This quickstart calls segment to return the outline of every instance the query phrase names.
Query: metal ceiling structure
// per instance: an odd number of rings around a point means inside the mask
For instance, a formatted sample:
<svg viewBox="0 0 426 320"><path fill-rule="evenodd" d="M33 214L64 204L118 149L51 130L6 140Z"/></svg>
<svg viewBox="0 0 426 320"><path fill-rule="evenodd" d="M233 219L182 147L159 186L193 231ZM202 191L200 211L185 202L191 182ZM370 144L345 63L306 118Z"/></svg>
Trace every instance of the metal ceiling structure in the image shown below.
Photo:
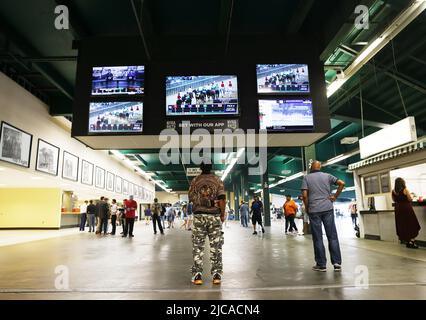
<svg viewBox="0 0 426 320"><path fill-rule="evenodd" d="M393 24L398 16L417 1L397 0L308 0L301 1L281 0L250 1L228 0L203 0L202 6L198 0L173 1L169 0L122 0L118 1L84 0L41 0L37 1L15 0L2 0L0 4L0 70L49 105L51 115L62 115L72 120L72 107L78 50L78 40L91 37L116 36L140 36L147 58L155 57L155 44L174 38L195 35L205 37L207 41L216 41L222 48L225 56L234 36L266 35L275 37L276 41L286 35L304 35L315 34L321 45L326 81L331 84L354 63L364 49L389 26ZM344 145L339 141L346 137L363 137L407 116L415 116L419 133L423 135L426 128L426 60L426 14L424 10L358 71L352 76L329 98L330 112L332 120L332 131L315 144L317 158L324 161L358 148L358 144ZM157 150L135 149L122 151L124 155L155 179L164 181L168 188L179 191L187 189L191 177L187 176L183 165L161 165ZM268 150L269 181L273 183L302 170L302 148L273 148ZM359 160L359 156L355 155L324 169L351 183L351 175L347 171L348 164ZM55 8L58 4L68 6L70 29L58 30L54 28ZM353 25L357 15L353 9L358 5L366 5L369 9L369 28L359 30ZM300 178L276 186L271 192L298 194L300 187ZM228 154L216 155L219 164L214 166L216 170L226 170ZM252 176L248 182L251 190L255 191L260 185L260 177ZM237 164L227 179L228 184L241 173L242 167Z"/></svg>

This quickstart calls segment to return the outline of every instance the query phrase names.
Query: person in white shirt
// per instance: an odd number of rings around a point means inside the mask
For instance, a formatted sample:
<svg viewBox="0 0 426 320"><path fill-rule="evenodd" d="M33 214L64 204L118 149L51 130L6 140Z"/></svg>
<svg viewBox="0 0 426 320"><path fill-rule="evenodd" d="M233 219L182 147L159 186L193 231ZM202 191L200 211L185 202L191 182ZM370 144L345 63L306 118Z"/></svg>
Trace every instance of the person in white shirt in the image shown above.
<svg viewBox="0 0 426 320"><path fill-rule="evenodd" d="M110 210L111 214L111 222L112 228L111 235L115 235L116 231L116 225L118 210L118 206L115 198L114 200L113 198L111 208Z"/></svg>
<svg viewBox="0 0 426 320"><path fill-rule="evenodd" d="M84 231L85 229L86 221L87 217L86 212L87 214L87 208L88 202L87 200L82 204L80 206L80 231Z"/></svg>

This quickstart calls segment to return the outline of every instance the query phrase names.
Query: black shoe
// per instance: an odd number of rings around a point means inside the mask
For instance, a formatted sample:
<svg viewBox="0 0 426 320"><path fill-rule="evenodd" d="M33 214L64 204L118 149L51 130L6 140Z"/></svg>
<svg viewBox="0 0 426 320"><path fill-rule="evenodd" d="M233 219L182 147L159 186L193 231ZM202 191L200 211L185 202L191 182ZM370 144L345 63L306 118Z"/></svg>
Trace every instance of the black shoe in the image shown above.
<svg viewBox="0 0 426 320"><path fill-rule="evenodd" d="M164 235L164 232L161 232L161 235Z"/></svg>
<svg viewBox="0 0 426 320"><path fill-rule="evenodd" d="M221 284L221 275L219 273L215 273L213 276L213 284Z"/></svg>
<svg viewBox="0 0 426 320"><path fill-rule="evenodd" d="M158 234L156 233L158 232L154 232L154 235Z"/></svg>
<svg viewBox="0 0 426 320"><path fill-rule="evenodd" d="M256 230L255 232L254 230L253 235L257 235L258 234Z"/></svg>
<svg viewBox="0 0 426 320"><path fill-rule="evenodd" d="M417 249L419 248L417 244L414 243L416 242L411 241L407 243L406 246L408 248Z"/></svg>
<svg viewBox="0 0 426 320"><path fill-rule="evenodd" d="M134 235L129 235L129 237L134 237Z"/></svg>
<svg viewBox="0 0 426 320"><path fill-rule="evenodd" d="M334 264L334 271L337 272L341 272L342 269L340 264Z"/></svg>
<svg viewBox="0 0 426 320"><path fill-rule="evenodd" d="M326 272L326 267L315 265L316 266L312 267L312 270L315 271L322 272Z"/></svg>
<svg viewBox="0 0 426 320"><path fill-rule="evenodd" d="M265 233L265 229L263 227L262 229L262 233Z"/></svg>
<svg viewBox="0 0 426 320"><path fill-rule="evenodd" d="M128 236L123 234L122 237L126 237Z"/></svg>
<svg viewBox="0 0 426 320"><path fill-rule="evenodd" d="M192 280L191 280L193 284L197 285L201 285L203 284L202 277L201 273L196 273L192 278Z"/></svg>

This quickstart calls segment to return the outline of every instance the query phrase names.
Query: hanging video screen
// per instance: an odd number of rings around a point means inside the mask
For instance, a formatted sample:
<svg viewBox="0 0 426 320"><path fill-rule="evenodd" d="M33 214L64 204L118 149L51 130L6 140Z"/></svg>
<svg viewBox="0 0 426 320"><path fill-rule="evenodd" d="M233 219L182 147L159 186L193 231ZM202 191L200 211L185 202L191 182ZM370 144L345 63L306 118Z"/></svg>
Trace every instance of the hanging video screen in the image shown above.
<svg viewBox="0 0 426 320"><path fill-rule="evenodd" d="M312 131L314 123L311 99L287 99L283 100L259 100L259 119L260 129L265 129L269 132L295 132L299 131L301 132Z"/></svg>
<svg viewBox="0 0 426 320"><path fill-rule="evenodd" d="M256 66L257 78L257 92L266 94L295 93L309 93L310 91L308 67L306 64L259 64Z"/></svg>
<svg viewBox="0 0 426 320"><path fill-rule="evenodd" d="M95 96L129 95L144 95L144 73L145 69L144 66L117 66L111 67L105 66L107 67L93 67L92 72L92 95Z"/></svg>
<svg viewBox="0 0 426 320"><path fill-rule="evenodd" d="M89 133L138 133L143 131L143 102L93 102L90 103L89 120Z"/></svg>
<svg viewBox="0 0 426 320"><path fill-rule="evenodd" d="M202 76L174 76L166 77L166 100L167 108L166 112L168 116L191 115L233 115L238 114L238 92L237 77L230 75L212 75L208 76L204 75Z"/></svg>

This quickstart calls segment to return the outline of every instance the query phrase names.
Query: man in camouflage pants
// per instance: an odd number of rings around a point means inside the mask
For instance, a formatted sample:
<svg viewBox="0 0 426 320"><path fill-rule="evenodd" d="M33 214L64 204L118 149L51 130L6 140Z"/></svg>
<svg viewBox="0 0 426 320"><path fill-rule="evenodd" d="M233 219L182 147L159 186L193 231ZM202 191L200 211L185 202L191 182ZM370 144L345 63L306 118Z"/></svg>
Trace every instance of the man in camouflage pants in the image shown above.
<svg viewBox="0 0 426 320"><path fill-rule="evenodd" d="M192 282L197 285L202 285L203 260L206 236L209 236L210 248L211 272L214 284L220 284L223 270L222 259L222 250L223 240L222 223L224 220L226 197L223 183L218 177L211 173L212 164L202 164L201 165L202 173L192 180L189 192L189 201L193 201L193 208L194 216L192 233L193 251L193 257L194 263L192 267Z"/></svg>

